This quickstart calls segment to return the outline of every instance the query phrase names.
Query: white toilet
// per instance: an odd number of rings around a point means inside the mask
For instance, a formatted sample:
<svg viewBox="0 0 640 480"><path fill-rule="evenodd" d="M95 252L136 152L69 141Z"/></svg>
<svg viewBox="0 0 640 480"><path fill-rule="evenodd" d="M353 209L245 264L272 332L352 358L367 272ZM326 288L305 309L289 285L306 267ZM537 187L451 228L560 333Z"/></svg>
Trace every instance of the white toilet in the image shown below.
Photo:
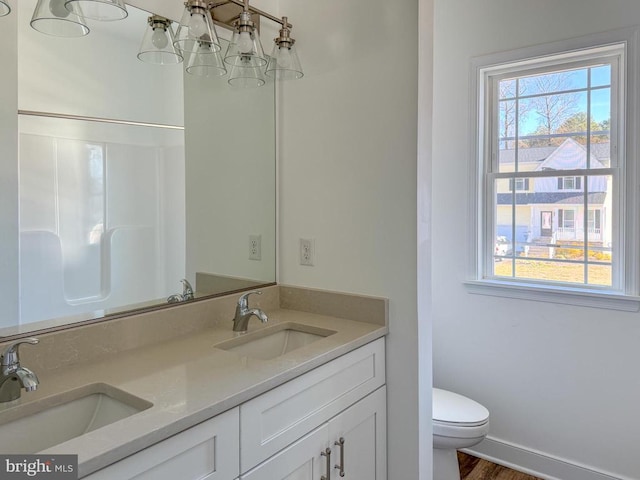
<svg viewBox="0 0 640 480"><path fill-rule="evenodd" d="M433 480L460 480L459 467L456 450L473 446L483 440L489 431L489 411L482 405L464 396L444 390L433 387Z"/></svg>

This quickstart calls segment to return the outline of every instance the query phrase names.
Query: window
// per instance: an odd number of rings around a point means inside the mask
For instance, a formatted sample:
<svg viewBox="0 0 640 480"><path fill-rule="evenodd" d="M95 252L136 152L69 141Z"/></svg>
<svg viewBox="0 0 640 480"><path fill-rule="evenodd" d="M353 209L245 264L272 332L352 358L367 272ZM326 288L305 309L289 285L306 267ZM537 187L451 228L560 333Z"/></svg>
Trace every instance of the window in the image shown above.
<svg viewBox="0 0 640 480"><path fill-rule="evenodd" d="M561 53L557 43L544 55L533 55L529 58L518 57L516 51L501 55L509 61L495 62L495 56L478 63L478 197L476 257L476 284L494 287L509 286L531 291L538 289L569 294L581 290L591 293L637 295L637 272L624 269L638 253L622 247L638 243L632 237L634 228L626 228L637 200L627 176L635 171L634 158L626 158L627 142L626 133L635 134L628 122L632 117L624 95L626 82L636 81L631 69L630 41L620 42ZM496 247L500 238L507 238L510 247L497 256Z"/></svg>
<svg viewBox="0 0 640 480"><path fill-rule="evenodd" d="M514 184L515 186L515 190L520 191L525 191L529 190L529 180L528 178L522 179L524 178L517 178L515 179L510 179L510 183L509 181L510 186L510 190L514 190Z"/></svg>
<svg viewBox="0 0 640 480"><path fill-rule="evenodd" d="M581 190L582 178L580 177L558 177L558 190Z"/></svg>
<svg viewBox="0 0 640 480"><path fill-rule="evenodd" d="M558 228L562 231L575 231L575 210L566 210L560 209L558 212Z"/></svg>
<svg viewBox="0 0 640 480"><path fill-rule="evenodd" d="M601 224L601 220L602 210L589 210L588 215L588 229L589 233L596 234L600 234Z"/></svg>

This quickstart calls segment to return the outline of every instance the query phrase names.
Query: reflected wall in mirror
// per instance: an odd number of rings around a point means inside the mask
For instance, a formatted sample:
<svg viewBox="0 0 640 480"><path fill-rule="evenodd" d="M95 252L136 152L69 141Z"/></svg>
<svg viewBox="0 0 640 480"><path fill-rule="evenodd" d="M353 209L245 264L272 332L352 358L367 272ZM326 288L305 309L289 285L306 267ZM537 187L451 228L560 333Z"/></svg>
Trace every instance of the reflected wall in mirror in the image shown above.
<svg viewBox="0 0 640 480"><path fill-rule="evenodd" d="M2 152L0 207L0 303L0 336L15 335L165 304L169 295L182 292L181 279L186 278L196 289L196 298L275 282L275 124L273 83L256 90L233 90L224 78L194 77L183 73L184 64L159 66L143 63L136 57L147 23L148 13L129 6L129 17L119 22L89 22L90 35L80 38L60 38L43 35L28 26L37 0L21 0L12 15L2 18L0 58L6 68L0 75L1 95L0 124L6 132L0 136Z"/></svg>

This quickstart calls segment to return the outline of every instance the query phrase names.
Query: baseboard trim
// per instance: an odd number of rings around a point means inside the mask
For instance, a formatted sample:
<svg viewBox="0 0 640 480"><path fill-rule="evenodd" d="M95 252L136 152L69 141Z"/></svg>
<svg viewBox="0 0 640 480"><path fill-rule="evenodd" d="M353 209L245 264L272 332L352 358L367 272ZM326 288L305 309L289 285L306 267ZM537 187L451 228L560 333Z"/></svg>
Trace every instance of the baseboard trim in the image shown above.
<svg viewBox="0 0 640 480"><path fill-rule="evenodd" d="M595 470L591 467L579 464L541 452L494 438L489 436L479 444L471 448L461 450L464 452L506 467L510 468L547 480L635 480L630 477L622 476Z"/></svg>

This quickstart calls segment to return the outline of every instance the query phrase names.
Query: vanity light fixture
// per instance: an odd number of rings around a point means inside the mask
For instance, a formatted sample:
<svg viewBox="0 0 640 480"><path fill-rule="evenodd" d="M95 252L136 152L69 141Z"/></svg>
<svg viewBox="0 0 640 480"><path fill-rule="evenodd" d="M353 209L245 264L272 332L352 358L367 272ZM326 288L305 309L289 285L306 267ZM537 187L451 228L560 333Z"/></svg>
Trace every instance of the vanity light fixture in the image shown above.
<svg viewBox="0 0 640 480"><path fill-rule="evenodd" d="M290 36L292 25L285 16L281 19L250 6L248 0L224 0L219 3L212 4L209 8L213 9L225 5L232 4L243 7L242 11L233 22L234 33L224 58L225 62L231 66L229 81L230 85L245 86L260 86L265 84L265 74L276 79L302 79L303 73L300 62L294 45L296 41ZM275 40L275 45L270 59L266 57L260 42L258 30L251 18L252 13L268 19L281 25L279 36ZM262 69L266 66L266 72Z"/></svg>
<svg viewBox="0 0 640 480"><path fill-rule="evenodd" d="M78 5L73 5L69 7L65 5L65 0L38 0L30 24L32 28L42 33L54 36L63 37L80 37L88 34L89 30L83 17L83 13Z"/></svg>
<svg viewBox="0 0 640 480"><path fill-rule="evenodd" d="M0 17L8 15L11 11L11 8L9 4L8 0L0 0Z"/></svg>
<svg viewBox="0 0 640 480"><path fill-rule="evenodd" d="M186 55L198 53L203 54L217 54L221 49L220 44L207 3L202 0L187 0L183 14L176 32L174 43L175 47L186 56ZM211 48L200 48L208 44Z"/></svg>
<svg viewBox="0 0 640 480"><path fill-rule="evenodd" d="M138 55L137 55L140 60L145 62L159 65L176 64L183 61L183 56L175 49L174 42L175 39L171 25L171 20L161 16L153 15L148 18L149 28L146 29Z"/></svg>
<svg viewBox="0 0 640 480"><path fill-rule="evenodd" d="M270 76L277 79L298 79L303 77L303 71L295 47L295 41L290 35L291 32L287 17L282 17L282 27L279 33L279 37L274 39L275 44L272 51L266 71L266 75Z"/></svg>
<svg viewBox="0 0 640 480"><path fill-rule="evenodd" d="M219 52L212 52L213 46L210 42L198 42L197 49L189 57L185 71L192 75L208 77L209 76L221 76L226 74L227 70Z"/></svg>
<svg viewBox="0 0 640 480"><path fill-rule="evenodd" d="M259 37L259 33L251 17L248 0L244 0L243 10L240 14L238 19L233 23L234 31L232 38L224 57L225 63L243 68L263 67L267 65L267 60L262 47Z"/></svg>
<svg viewBox="0 0 640 480"><path fill-rule="evenodd" d="M253 88L261 86L266 83L264 72L264 67L255 65L250 59L249 57L240 57L235 64L230 67L228 83L233 87L246 88Z"/></svg>
<svg viewBox="0 0 640 480"><path fill-rule="evenodd" d="M102 21L111 21L122 20L128 16L124 0L65 0L65 6L69 11L73 12L74 7L80 7L84 14L85 18Z"/></svg>

